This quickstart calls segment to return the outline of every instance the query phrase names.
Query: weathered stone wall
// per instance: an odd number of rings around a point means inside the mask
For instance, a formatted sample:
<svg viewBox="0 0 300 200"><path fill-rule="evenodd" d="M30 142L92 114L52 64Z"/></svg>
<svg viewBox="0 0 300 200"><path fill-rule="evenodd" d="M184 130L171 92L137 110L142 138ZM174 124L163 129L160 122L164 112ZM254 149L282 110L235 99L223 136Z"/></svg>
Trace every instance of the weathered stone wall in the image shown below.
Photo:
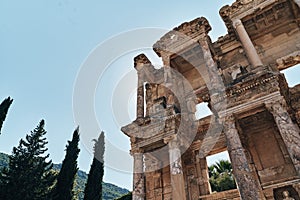
<svg viewBox="0 0 300 200"><path fill-rule="evenodd" d="M237 0L230 6L225 6L219 11L228 29L228 34L219 38L216 42L212 42L208 34L211 28L207 20L202 17L182 24L163 36L152 48L162 58L164 67L156 70L144 53L134 59L138 77L137 102L137 119L121 129L131 140L131 147L137 172L134 176L134 199L167 200L228 199L280 199L286 187L294 199L299 199L300 189L300 138L299 134L300 116L300 85L289 89L284 77L279 71L300 63L300 11L297 0ZM208 177L206 156L228 150L232 162L233 172L239 189L217 193L211 193ZM207 102L214 115L195 121L196 103ZM141 154L144 159L140 159L134 152Z"/></svg>
<svg viewBox="0 0 300 200"><path fill-rule="evenodd" d="M298 125L300 125L300 85L298 85L294 87L289 89L290 93L290 97L292 108L294 109L295 115Z"/></svg>

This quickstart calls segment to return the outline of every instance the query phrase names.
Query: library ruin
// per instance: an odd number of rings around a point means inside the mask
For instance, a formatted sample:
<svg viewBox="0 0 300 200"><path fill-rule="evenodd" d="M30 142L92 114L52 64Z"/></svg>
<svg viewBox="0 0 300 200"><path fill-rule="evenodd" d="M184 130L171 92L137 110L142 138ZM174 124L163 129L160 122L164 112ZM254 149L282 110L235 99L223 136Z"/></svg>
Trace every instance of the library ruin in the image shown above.
<svg viewBox="0 0 300 200"><path fill-rule="evenodd" d="M300 0L238 0L231 5L222 7L219 12L229 32L213 43L208 34L211 29L208 21L203 17L182 24L169 32L153 45L153 49L163 62L163 67L157 70L145 55L141 54L134 58L134 65L138 76L136 120L121 129L131 140L131 154L134 159L133 200L193 200L240 199L247 200L266 199L299 199L300 193L300 85L289 87L282 70L295 66L300 63ZM211 191L206 157L228 150L232 165L233 173L238 189L216 192ZM195 118L196 105L206 102L212 115L199 119Z"/></svg>

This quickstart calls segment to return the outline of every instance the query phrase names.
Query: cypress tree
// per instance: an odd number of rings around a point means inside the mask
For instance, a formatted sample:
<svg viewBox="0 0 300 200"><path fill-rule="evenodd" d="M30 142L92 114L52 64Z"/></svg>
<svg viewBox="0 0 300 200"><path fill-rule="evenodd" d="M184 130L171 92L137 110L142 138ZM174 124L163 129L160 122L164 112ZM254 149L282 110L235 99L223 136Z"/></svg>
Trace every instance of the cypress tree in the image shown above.
<svg viewBox="0 0 300 200"><path fill-rule="evenodd" d="M0 133L1 135L1 131L3 123L4 122L9 108L13 101L14 100L9 97L4 100L3 101L0 105Z"/></svg>
<svg viewBox="0 0 300 200"><path fill-rule="evenodd" d="M77 171L78 171L77 160L80 149L78 148L79 140L79 128L78 128L74 131L72 141L68 141L68 145L66 147L66 155L63 161L62 166L57 178L57 182L55 188L54 187L53 198L55 200L72 200L74 197L74 182Z"/></svg>
<svg viewBox="0 0 300 200"><path fill-rule="evenodd" d="M88 177L84 192L84 200L101 200L102 198L102 184L104 172L104 151L105 149L104 134L102 131L98 139L99 140L93 140L95 141L94 150L94 156L93 160Z"/></svg>
<svg viewBox="0 0 300 200"><path fill-rule="evenodd" d="M46 147L47 142L44 136L47 133L44 129L44 120L41 120L39 124L31 133L27 135L25 140L21 139L18 146L13 148L12 154L9 158L9 167L3 170L0 177L2 185L1 189L2 193L0 199L5 200L44 200L49 199L50 190L53 185L55 180L55 176L52 170L53 165L51 160L47 161L49 154L45 155L48 149Z"/></svg>

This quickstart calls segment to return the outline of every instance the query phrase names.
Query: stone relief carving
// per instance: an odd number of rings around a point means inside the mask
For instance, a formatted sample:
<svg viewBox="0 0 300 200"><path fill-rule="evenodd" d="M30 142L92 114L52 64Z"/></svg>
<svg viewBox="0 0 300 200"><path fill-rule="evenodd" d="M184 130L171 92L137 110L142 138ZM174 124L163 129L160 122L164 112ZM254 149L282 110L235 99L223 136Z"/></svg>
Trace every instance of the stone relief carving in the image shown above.
<svg viewBox="0 0 300 200"><path fill-rule="evenodd" d="M294 198L290 197L290 195L288 191L283 191L282 196L283 194L283 200L296 200Z"/></svg>
<svg viewBox="0 0 300 200"><path fill-rule="evenodd" d="M182 174L182 167L180 161L176 160L176 161L172 163L172 167L171 168L172 172L170 172L174 175L178 174Z"/></svg>

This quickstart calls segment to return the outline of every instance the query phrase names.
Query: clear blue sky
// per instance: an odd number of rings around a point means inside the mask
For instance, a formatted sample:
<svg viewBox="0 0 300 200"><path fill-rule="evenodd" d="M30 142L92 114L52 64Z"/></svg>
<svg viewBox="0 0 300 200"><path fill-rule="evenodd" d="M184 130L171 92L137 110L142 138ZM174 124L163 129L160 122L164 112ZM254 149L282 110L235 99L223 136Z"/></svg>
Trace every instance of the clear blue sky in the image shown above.
<svg viewBox="0 0 300 200"><path fill-rule="evenodd" d="M40 119L46 119L46 125L49 151L51 157L56 164L64 159L66 141L70 139L74 129L78 124L74 123L72 107L72 94L77 75L84 61L95 47L109 38L123 32L138 28L151 27L156 27L168 30L184 22L202 16L208 18L213 29L210 34L214 41L220 36L226 34L226 29L219 16L218 12L222 5L229 4L234 0L218 1L220 0L205 1L193 0L177 2L173 1L162 1L154 0L150 1L132 0L124 2L116 0L106 1L53 0L49 1L38 0L18 1L12 0L8 1L0 0L0 64L1 68L0 99L11 96L14 100L0 138L0 151L10 153L13 146L17 145L19 140L32 130L36 126ZM133 67L132 58L140 52L132 52L121 57L111 64L113 70L109 71L105 79L108 83L100 82L97 88L95 98L95 112L109 141L127 153L129 149L129 139L120 132L119 124L114 122L110 101L105 98L119 79L115 76L130 71ZM132 182L130 173L117 171L107 167L105 173L105 181L130 189ZM88 172L92 157L81 142L81 150L79 158L79 168ZM131 93L130 99L117 96L116 104L129 106L124 110L132 117L135 108L132 104L134 100ZM298 72L292 71L293 76L292 80L296 80ZM124 126L131 120L121 120ZM136 84L134 77L129 84ZM106 157L106 159L118 159L116 158ZM107 51L114 51L108 47ZM149 52L154 59L154 54Z"/></svg>

